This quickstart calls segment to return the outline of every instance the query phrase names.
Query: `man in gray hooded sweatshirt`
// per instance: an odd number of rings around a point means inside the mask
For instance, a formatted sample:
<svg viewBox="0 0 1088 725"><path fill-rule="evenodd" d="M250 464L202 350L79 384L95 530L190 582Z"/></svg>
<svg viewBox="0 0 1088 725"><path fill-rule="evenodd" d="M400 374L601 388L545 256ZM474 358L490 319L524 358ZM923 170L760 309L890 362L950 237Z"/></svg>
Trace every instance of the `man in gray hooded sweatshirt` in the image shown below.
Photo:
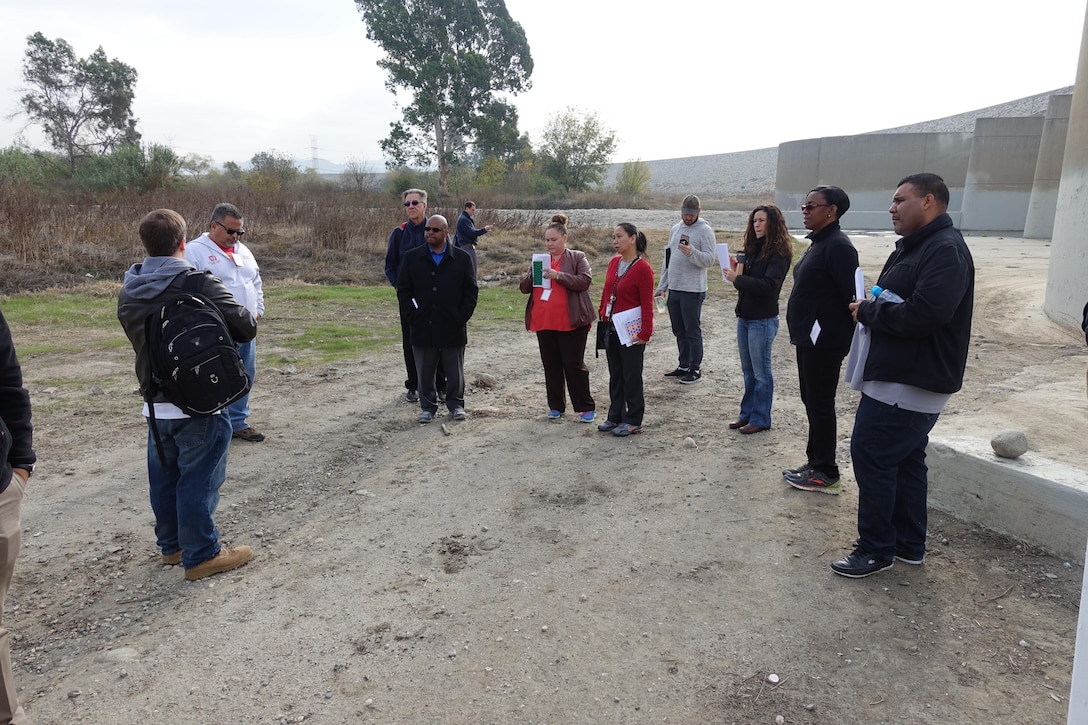
<svg viewBox="0 0 1088 725"><path fill-rule="evenodd" d="M701 326L701 311L708 287L706 270L716 263L715 235L711 226L699 216L701 212L699 197L691 194L682 201L682 221L672 228L655 297L667 295L667 303L672 331L677 340L679 359L677 369L664 374L686 384L696 384L701 378L701 364L703 356L703 342Z"/></svg>
<svg viewBox="0 0 1088 725"><path fill-rule="evenodd" d="M184 564L186 580L194 580L243 566L253 555L249 546L221 547L213 518L225 478L227 455L232 433L230 420L219 412L205 417L190 417L160 394L153 400L155 421L149 420L148 459L150 499L155 518L155 532L164 565ZM203 285L196 291L208 298L221 314L235 342L247 342L255 337L257 324L253 314L209 271L198 272L185 258L186 223L177 212L163 208L145 215L138 232L148 256L126 272L118 303L118 318L136 353L136 372L144 398L152 377L145 330L146 319L176 292L180 292L187 275L201 275ZM149 427L155 424L162 444L162 457ZM145 402L144 416L150 412Z"/></svg>

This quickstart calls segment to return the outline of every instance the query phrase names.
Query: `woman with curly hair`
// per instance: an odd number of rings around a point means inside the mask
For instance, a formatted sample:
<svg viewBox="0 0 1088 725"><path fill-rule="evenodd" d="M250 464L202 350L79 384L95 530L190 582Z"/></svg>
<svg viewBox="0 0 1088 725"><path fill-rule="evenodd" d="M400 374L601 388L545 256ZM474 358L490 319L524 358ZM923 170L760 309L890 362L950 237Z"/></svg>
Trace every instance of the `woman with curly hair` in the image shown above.
<svg viewBox="0 0 1088 725"><path fill-rule="evenodd" d="M775 205L761 205L750 213L744 237L743 260L725 271L725 278L738 290L738 300L735 310L737 318L737 341L744 383L744 390L738 418L728 427L743 434L757 433L771 428L771 411L774 385L771 362L771 349L779 328L779 295L792 260L793 242L782 213Z"/></svg>

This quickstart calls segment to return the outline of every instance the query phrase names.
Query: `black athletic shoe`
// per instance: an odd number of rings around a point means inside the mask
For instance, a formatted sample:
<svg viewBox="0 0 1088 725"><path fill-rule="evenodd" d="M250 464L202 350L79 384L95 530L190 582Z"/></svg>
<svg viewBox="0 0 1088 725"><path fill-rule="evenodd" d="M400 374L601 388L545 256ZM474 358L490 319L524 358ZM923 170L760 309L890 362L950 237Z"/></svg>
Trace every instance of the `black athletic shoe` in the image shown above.
<svg viewBox="0 0 1088 725"><path fill-rule="evenodd" d="M691 370L679 379L679 382L683 384L693 384L698 383L701 379L701 372L698 370Z"/></svg>
<svg viewBox="0 0 1088 725"><path fill-rule="evenodd" d="M892 568L895 559L889 558L883 558L863 551L858 547L851 554L831 564L832 570L839 575L851 578L863 578L878 572Z"/></svg>
<svg viewBox="0 0 1088 725"><path fill-rule="evenodd" d="M670 372L664 374L665 377L671 377L680 378L688 374L689 370L686 368L677 367L677 368Z"/></svg>

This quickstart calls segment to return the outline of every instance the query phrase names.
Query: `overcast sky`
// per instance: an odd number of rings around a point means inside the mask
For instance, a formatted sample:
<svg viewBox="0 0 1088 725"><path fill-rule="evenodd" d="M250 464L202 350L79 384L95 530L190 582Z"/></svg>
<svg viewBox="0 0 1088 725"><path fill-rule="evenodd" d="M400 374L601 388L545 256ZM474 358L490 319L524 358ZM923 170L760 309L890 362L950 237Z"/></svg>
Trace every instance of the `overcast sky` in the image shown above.
<svg viewBox="0 0 1088 725"><path fill-rule="evenodd" d="M1038 0L1031 4L970 0L936 2L771 0L689 0L683 3L653 3L654 12L617 0L506 0L511 16L525 27L535 65L532 90L515 98L522 130L538 138L550 115L568 106L594 111L619 137L615 160L672 158L762 148L797 139L852 134L943 117L1073 84L1085 14L1085 0ZM315 142L318 156L338 163L352 158L383 167L378 141L399 114L375 62L382 54L367 38L353 0L193 0L166 3L137 0L0 0L0 147L9 145L21 134L33 145L43 145L36 130L6 116L17 111L26 38L38 30L50 39L63 38L84 58L98 47L139 71L134 109L144 141L170 145L180 154L197 153L244 163L257 151L275 149L306 160Z"/></svg>

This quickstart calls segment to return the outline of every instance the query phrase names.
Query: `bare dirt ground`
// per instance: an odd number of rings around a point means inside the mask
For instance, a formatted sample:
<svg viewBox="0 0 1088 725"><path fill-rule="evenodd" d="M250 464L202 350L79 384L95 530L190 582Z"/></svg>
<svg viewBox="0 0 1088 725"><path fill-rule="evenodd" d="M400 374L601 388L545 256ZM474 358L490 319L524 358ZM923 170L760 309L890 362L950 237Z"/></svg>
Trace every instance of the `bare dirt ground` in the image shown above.
<svg viewBox="0 0 1088 725"><path fill-rule="evenodd" d="M926 562L855 581L834 576L827 565L853 542L857 495L847 457L855 394L840 387L839 429L845 486L841 497L799 492L782 482L781 469L803 462L805 425L785 325L775 345L776 395L773 430L749 437L728 432L742 390L734 339L733 295L717 279L704 313L707 342L703 384L683 387L660 376L675 364L675 344L662 316L646 357L648 408L644 434L620 440L573 421L546 423L543 379L533 335L483 320L472 322L467 356L469 421L416 425L417 408L404 401L399 347L362 359L282 374L274 342L276 330L293 324L270 309L264 324L252 422L270 435L263 444L234 443L217 520L225 541L254 545L256 558L240 570L191 584L158 560L146 490L144 435L127 347L79 356L45 355L22 359L34 402L39 465L24 508L24 547L6 610L23 702L36 723L470 723L680 722L785 723L1064 723L1083 568L935 513ZM938 424L934 436L980 435L1020 426L1041 455L1087 468L1084 340L1050 323L1041 312L1048 248L1044 242L972 237L979 272L973 345L966 383ZM857 236L866 273L875 277L893 239ZM588 353L599 409L607 407L607 367ZM472 383L484 371L498 380L493 388ZM72 329L35 333L70 337L83 332ZM32 333L15 329L17 345Z"/></svg>

